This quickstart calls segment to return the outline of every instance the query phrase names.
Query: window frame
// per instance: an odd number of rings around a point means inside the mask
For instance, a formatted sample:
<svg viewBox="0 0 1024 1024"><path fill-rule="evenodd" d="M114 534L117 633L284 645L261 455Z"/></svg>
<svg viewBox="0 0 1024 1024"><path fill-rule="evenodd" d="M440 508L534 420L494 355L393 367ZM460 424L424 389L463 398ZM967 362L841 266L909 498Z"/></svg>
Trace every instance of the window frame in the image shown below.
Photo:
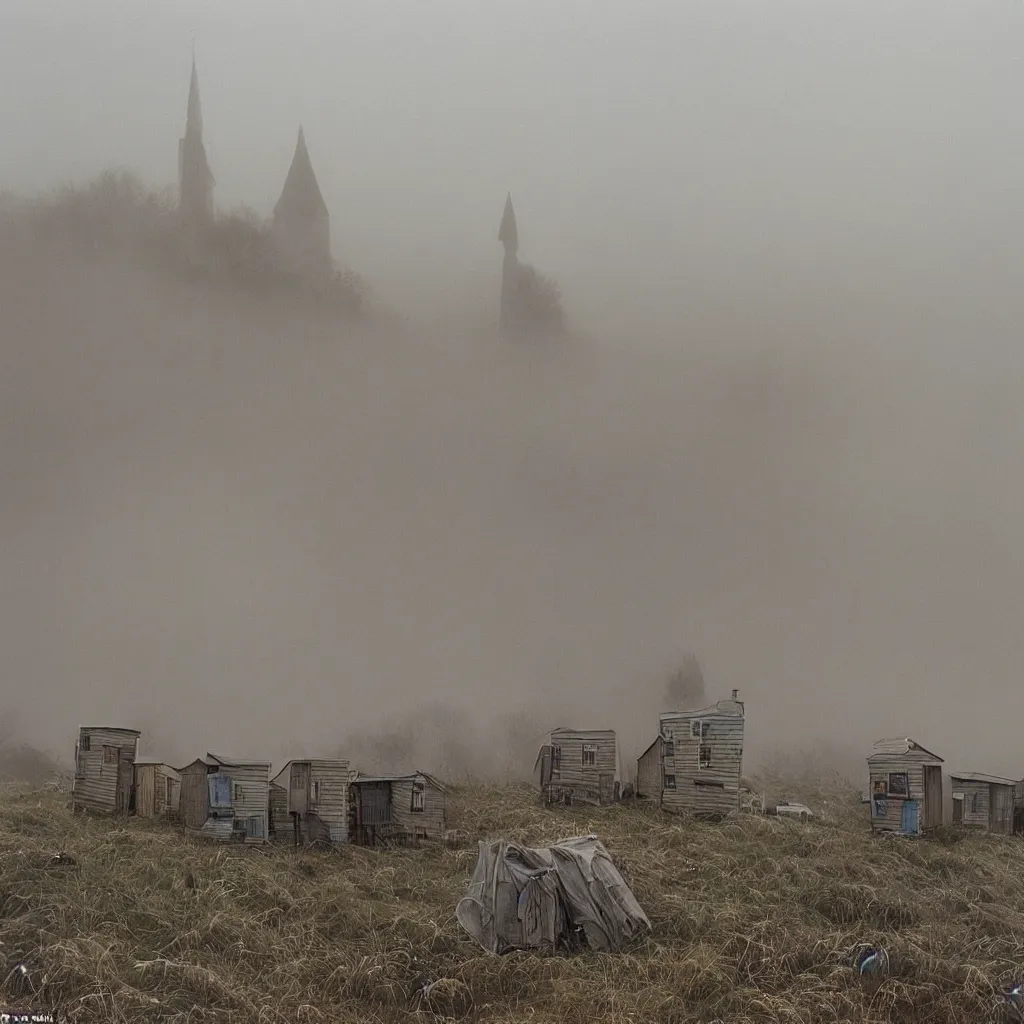
<svg viewBox="0 0 1024 1024"><path fill-rule="evenodd" d="M321 799L321 780L311 780L310 787L310 803L319 803Z"/></svg>
<svg viewBox="0 0 1024 1024"><path fill-rule="evenodd" d="M79 746L80 750L87 752L90 752L91 748L91 737L88 733L81 735Z"/></svg>
<svg viewBox="0 0 1024 1024"><path fill-rule="evenodd" d="M598 745L595 743L582 743L581 762L583 768L591 767L596 768L597 764Z"/></svg>
<svg viewBox="0 0 1024 1024"><path fill-rule="evenodd" d="M675 758L675 747L674 740L663 740L663 749L662 753L664 758Z"/></svg>
<svg viewBox="0 0 1024 1024"><path fill-rule="evenodd" d="M551 744L550 759L551 757L551 768L552 774L560 774L561 764L561 745L557 744Z"/></svg>
<svg viewBox="0 0 1024 1024"><path fill-rule="evenodd" d="M243 802L243 788L240 782L232 780L231 799L232 804Z"/></svg>
<svg viewBox="0 0 1024 1024"><path fill-rule="evenodd" d="M104 743L102 748L103 754L103 765L117 766L120 760L120 749L116 746Z"/></svg>
<svg viewBox="0 0 1024 1024"><path fill-rule="evenodd" d="M712 766L712 745L701 742L698 746L697 755L698 770L703 770Z"/></svg>
<svg viewBox="0 0 1024 1024"><path fill-rule="evenodd" d="M410 800L410 813L425 813L425 783L413 781Z"/></svg>
<svg viewBox="0 0 1024 1024"><path fill-rule="evenodd" d="M663 789L674 791L677 789L677 778L675 773L663 773Z"/></svg>
<svg viewBox="0 0 1024 1024"><path fill-rule="evenodd" d="M886 779L886 792L888 796L904 798L908 800L910 796L909 789L909 773L905 771L899 771L897 772L888 772ZM893 778L902 778L904 781L904 787L902 791L893 787Z"/></svg>

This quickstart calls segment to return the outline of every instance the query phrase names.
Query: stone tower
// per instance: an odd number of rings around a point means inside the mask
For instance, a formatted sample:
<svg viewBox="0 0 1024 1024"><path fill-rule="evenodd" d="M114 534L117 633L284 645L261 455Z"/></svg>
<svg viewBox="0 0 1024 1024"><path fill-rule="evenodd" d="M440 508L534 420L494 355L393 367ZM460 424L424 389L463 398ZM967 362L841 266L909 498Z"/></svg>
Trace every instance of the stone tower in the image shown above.
<svg viewBox="0 0 1024 1024"><path fill-rule="evenodd" d="M516 318L516 285L518 277L518 235L515 215L510 192L507 197L498 233L498 239L504 247L503 272L501 294L501 325L504 330L514 326Z"/></svg>
<svg viewBox="0 0 1024 1024"><path fill-rule="evenodd" d="M213 215L213 195L214 179L208 162L203 140L202 116L196 64L193 56L184 138L179 139L179 200L181 213L186 221L192 224L199 224L211 220Z"/></svg>
<svg viewBox="0 0 1024 1024"><path fill-rule="evenodd" d="M279 199L273 211L272 232L276 248L284 268L296 273L325 273L331 266L330 231L330 216L312 167L303 129L300 125L294 156Z"/></svg>

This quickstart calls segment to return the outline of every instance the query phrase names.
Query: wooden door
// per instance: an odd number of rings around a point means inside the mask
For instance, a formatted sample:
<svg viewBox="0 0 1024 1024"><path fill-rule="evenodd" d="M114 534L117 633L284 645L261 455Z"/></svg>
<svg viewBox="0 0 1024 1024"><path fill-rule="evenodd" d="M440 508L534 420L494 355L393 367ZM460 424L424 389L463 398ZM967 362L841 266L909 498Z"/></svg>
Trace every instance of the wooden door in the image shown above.
<svg viewBox="0 0 1024 1024"><path fill-rule="evenodd" d="M610 804L614 802L614 779L613 775L604 773L599 775L598 779L599 783L599 798L601 804Z"/></svg>
<svg viewBox="0 0 1024 1024"><path fill-rule="evenodd" d="M359 841L366 845L372 844L379 833L391 824L391 787L389 782L379 782L377 783L361 783L357 788L359 797L357 826L359 831Z"/></svg>
<svg viewBox="0 0 1024 1024"><path fill-rule="evenodd" d="M953 810L952 821L954 825L962 825L963 821L963 809L964 799L953 799Z"/></svg>
<svg viewBox="0 0 1024 1024"><path fill-rule="evenodd" d="M134 766L132 760L121 752L118 761L116 803L116 808L119 813L126 813L131 809L134 784Z"/></svg>
<svg viewBox="0 0 1024 1024"><path fill-rule="evenodd" d="M923 828L933 828L942 824L943 814L942 770L940 766L924 766L924 780L925 790L923 824Z"/></svg>
<svg viewBox="0 0 1024 1024"><path fill-rule="evenodd" d="M289 813L305 814L309 808L309 798L311 767L308 762L293 762L291 766L289 796Z"/></svg>
<svg viewBox="0 0 1024 1024"><path fill-rule="evenodd" d="M990 788L990 829L995 832L1008 834L1012 832L1013 802L1013 791L1010 787L993 785Z"/></svg>
<svg viewBox="0 0 1024 1024"><path fill-rule="evenodd" d="M197 829L202 827L209 817L210 813L209 791L206 770L184 772L181 779L181 787L179 799L179 808L182 820L186 827Z"/></svg>
<svg viewBox="0 0 1024 1024"><path fill-rule="evenodd" d="M919 831L919 808L918 801L914 800L905 800L903 803L901 819L901 831L908 834L917 834Z"/></svg>

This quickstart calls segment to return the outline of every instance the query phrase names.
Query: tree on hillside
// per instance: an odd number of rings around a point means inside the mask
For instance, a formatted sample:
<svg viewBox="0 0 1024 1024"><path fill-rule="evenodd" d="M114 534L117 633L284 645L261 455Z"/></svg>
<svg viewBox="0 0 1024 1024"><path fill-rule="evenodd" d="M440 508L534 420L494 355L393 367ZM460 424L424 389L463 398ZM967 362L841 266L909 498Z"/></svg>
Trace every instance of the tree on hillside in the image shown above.
<svg viewBox="0 0 1024 1024"><path fill-rule="evenodd" d="M692 654L687 654L679 667L670 676L665 685L665 700L667 707L673 710L693 709L703 707L705 700L705 685L702 669L696 657Z"/></svg>

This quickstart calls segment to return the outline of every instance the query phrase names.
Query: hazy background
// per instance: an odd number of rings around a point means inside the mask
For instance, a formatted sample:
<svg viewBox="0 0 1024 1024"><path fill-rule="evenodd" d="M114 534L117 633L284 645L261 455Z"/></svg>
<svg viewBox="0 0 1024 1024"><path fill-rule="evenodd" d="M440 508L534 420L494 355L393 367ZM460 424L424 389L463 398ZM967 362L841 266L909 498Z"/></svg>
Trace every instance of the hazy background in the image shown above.
<svg viewBox="0 0 1024 1024"><path fill-rule="evenodd" d="M354 729L400 728L424 701L465 712L453 728L487 750L513 711L545 724L616 725L629 759L654 728L663 678L687 648L701 656L711 698L738 687L747 703L749 756L778 744L825 745L862 756L876 737L908 732L961 768L1024 775L1012 746L1024 701L1021 428L1024 132L1019 131L1024 11L1018 4L599 3L136 3L5 0L0 18L0 187L28 193L123 164L157 186L174 182L194 36L217 205L271 211L302 123L331 216L334 251L409 319L405 332L339 329L322 317L224 296L215 300L125 267L6 249L0 269L0 685L25 734L68 747L80 720L138 724L172 760L200 753L333 751ZM493 334L501 253L495 232L507 189L516 200L523 257L559 279L577 336L558 354L500 346Z"/></svg>

